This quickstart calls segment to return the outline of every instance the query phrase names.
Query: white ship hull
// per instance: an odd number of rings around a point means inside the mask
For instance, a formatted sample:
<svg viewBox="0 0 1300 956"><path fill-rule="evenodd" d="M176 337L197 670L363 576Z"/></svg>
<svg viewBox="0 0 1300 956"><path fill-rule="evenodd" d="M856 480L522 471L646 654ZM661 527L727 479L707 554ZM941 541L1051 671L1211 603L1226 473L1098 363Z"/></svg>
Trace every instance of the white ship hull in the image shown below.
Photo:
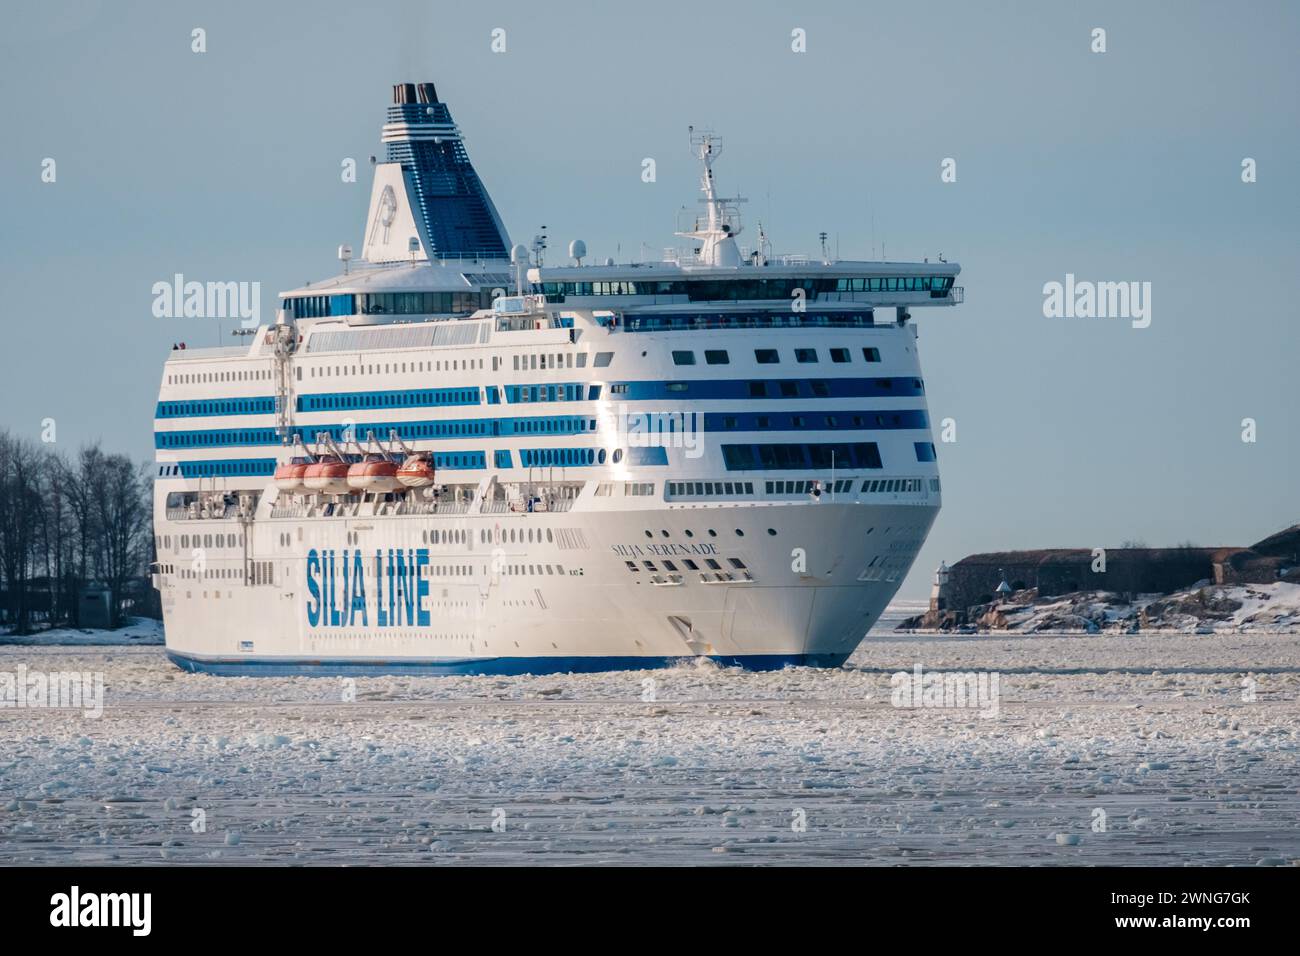
<svg viewBox="0 0 1300 956"><path fill-rule="evenodd" d="M205 577L185 578L163 593L168 655L184 669L224 674L365 674L369 673L504 674L651 668L698 656L756 669L795 665L838 666L851 654L896 592L938 509L930 502L877 504L826 500L752 507L700 507L615 513L337 518L305 524L290 518L259 522L258 535L290 545L256 549L267 556L253 585L244 583L242 549L207 549ZM683 558L717 561L723 570L683 571ZM680 570L675 574L662 568L665 555Z"/></svg>

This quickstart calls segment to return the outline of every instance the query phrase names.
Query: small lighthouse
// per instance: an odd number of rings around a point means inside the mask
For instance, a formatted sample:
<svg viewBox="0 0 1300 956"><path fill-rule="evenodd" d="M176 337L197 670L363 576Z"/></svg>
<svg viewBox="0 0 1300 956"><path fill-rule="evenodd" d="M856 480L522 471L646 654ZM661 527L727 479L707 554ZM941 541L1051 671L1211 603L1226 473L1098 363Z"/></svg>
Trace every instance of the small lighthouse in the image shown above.
<svg viewBox="0 0 1300 956"><path fill-rule="evenodd" d="M1005 573L1000 568L1000 573L1001 580L995 589L995 593L998 601L1006 601L1011 597L1013 590L1006 578Z"/></svg>
<svg viewBox="0 0 1300 956"><path fill-rule="evenodd" d="M942 560L934 574L929 604L929 611L937 613L948 609L949 589L948 585L950 574L948 567Z"/></svg>

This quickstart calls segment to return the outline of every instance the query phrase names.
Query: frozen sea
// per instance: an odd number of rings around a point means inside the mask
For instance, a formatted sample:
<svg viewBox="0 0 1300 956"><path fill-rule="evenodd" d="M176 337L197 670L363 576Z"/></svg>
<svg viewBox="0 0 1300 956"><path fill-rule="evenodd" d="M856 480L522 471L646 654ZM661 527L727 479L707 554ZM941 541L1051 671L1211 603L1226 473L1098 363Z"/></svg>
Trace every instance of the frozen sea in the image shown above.
<svg viewBox="0 0 1300 956"><path fill-rule="evenodd" d="M0 862L8 864L562 864L1296 865L1300 858L1300 633L938 636L892 634L903 607L882 621L843 669L752 673L689 662L668 670L511 678L223 678L186 674L168 664L159 646L1 646L0 671L102 671L106 703L99 719L60 709L0 709ZM972 709L894 707L891 698L892 672L925 670L995 672L1000 694L996 718Z"/></svg>

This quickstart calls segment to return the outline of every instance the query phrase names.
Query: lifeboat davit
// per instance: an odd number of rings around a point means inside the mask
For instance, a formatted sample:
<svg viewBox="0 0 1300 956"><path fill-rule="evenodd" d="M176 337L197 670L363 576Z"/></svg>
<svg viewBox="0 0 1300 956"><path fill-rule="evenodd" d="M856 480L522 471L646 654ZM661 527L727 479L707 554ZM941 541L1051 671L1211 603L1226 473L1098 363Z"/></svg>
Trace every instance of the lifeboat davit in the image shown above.
<svg viewBox="0 0 1300 956"><path fill-rule="evenodd" d="M420 454L408 457L396 470L396 479L403 486L410 488L422 488L433 484L435 480L435 471L433 463L427 455Z"/></svg>
<svg viewBox="0 0 1300 956"><path fill-rule="evenodd" d="M285 491L297 491L303 488L304 475L310 464L304 459L295 459L290 462L277 465L274 472L273 483L278 489Z"/></svg>
<svg viewBox="0 0 1300 956"><path fill-rule="evenodd" d="M398 468L396 463L378 455L371 455L364 460L351 465L347 472L347 484L351 489L367 492L390 492L402 486L397 476Z"/></svg>
<svg viewBox="0 0 1300 956"><path fill-rule="evenodd" d="M303 476L303 484L307 490L321 492L328 494L347 494L351 492L348 482L349 463L336 458L318 461L307 466Z"/></svg>

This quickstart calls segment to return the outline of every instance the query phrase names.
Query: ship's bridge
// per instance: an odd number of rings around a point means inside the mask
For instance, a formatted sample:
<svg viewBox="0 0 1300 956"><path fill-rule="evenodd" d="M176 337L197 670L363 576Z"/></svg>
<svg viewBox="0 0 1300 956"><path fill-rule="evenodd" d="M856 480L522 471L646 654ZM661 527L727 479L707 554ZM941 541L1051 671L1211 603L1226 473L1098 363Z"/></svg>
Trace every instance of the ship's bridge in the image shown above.
<svg viewBox="0 0 1300 956"><path fill-rule="evenodd" d="M792 302L851 308L892 307L907 311L914 307L955 305L962 301L963 289L955 284L961 265L943 260L916 262L858 261L816 262L790 257L783 260L730 267L683 265L669 262L642 264L532 268L527 277L552 302L578 307L633 309L644 306L693 308L702 303L764 303L788 308Z"/></svg>
<svg viewBox="0 0 1300 956"><path fill-rule="evenodd" d="M287 318L296 320L335 317L349 317L350 324L373 324L420 316L468 314L491 306L493 299L514 289L509 261L440 259L407 264L363 267L280 294Z"/></svg>

